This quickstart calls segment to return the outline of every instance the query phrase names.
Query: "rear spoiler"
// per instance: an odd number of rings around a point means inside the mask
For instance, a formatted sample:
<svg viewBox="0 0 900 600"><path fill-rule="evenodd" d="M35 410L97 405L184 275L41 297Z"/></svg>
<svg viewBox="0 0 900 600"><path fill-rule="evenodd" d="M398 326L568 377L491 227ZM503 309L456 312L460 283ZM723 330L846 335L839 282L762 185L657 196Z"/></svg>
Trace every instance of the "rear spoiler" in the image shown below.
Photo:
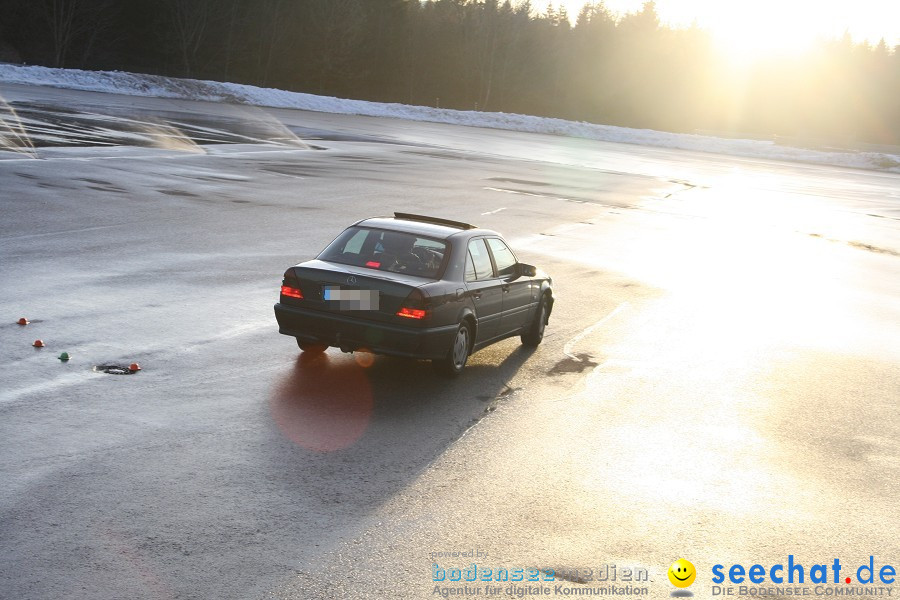
<svg viewBox="0 0 900 600"><path fill-rule="evenodd" d="M448 226L464 230L475 229L478 228L472 224L436 217L406 213L394 212L394 218L396 219L430 223Z"/></svg>

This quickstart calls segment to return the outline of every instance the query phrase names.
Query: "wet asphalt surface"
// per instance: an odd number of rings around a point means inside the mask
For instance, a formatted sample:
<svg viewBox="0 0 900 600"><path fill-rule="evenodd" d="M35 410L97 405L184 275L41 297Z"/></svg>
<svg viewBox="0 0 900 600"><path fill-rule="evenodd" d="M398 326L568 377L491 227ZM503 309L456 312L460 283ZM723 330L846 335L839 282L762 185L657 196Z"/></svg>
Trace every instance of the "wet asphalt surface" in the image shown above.
<svg viewBox="0 0 900 600"><path fill-rule="evenodd" d="M646 568L650 597L667 597L666 567L682 555L698 566L695 596L710 597L712 564L774 564L792 554L807 562L900 564L898 528L900 293L900 176L433 124L0 85L7 107L0 163L0 254L0 348L0 596L7 598L432 598L433 566L561 569ZM453 383L436 377L426 362L342 354L334 349L318 359L300 355L292 339L278 334L272 310L284 268L314 255L349 222L395 211L431 213L498 229L523 259L552 273L559 298L543 345L528 352L513 338L473 355L463 377ZM142 365L132 376L97 373L95 364ZM485 554L479 559L437 557L437 553L473 549ZM592 585L576 579L562 583L567 590Z"/></svg>

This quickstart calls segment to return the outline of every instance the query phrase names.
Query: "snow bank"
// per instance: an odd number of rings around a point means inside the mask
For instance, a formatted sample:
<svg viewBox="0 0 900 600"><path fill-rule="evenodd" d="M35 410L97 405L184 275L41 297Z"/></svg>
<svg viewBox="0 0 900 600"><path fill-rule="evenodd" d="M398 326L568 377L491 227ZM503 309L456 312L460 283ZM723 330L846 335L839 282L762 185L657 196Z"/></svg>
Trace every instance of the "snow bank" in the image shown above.
<svg viewBox="0 0 900 600"><path fill-rule="evenodd" d="M874 152L828 152L781 146L769 141L718 138L710 136L671 133L568 121L559 119L513 114L456 110L342 99L239 84L174 78L121 72L91 71L0 64L0 82L37 85L129 95L234 103L270 107L393 118L566 136L595 140L707 152L747 157L804 162L900 172L900 155Z"/></svg>

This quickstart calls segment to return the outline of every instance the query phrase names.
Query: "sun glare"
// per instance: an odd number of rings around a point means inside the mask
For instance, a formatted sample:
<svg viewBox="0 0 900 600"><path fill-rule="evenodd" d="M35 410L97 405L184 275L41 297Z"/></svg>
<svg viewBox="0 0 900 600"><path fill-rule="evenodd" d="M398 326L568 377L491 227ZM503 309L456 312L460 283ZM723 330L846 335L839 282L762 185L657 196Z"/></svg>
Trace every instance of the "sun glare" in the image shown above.
<svg viewBox="0 0 900 600"><path fill-rule="evenodd" d="M900 42L900 3L896 0L856 0L852 3L823 2L818 0L656 0L655 6L661 22L676 27L690 27L693 23L710 33L725 57L744 62L762 58L797 55L809 49L818 38L838 38L847 32L858 42L865 40L874 45L883 37L890 48ZM531 4L536 13L544 12L550 4L556 9L565 8L573 23L586 0L532 0ZM614 14L621 16L627 13L639 11L646 0L606 0L602 3Z"/></svg>
<svg viewBox="0 0 900 600"><path fill-rule="evenodd" d="M726 57L738 62L746 63L761 58L797 56L810 48L821 30L817 25L814 15L802 14L797 5L788 3L776 10L771 2L761 2L752 10L723 10L721 6L717 12L709 15L715 19L704 25L710 31L714 40Z"/></svg>

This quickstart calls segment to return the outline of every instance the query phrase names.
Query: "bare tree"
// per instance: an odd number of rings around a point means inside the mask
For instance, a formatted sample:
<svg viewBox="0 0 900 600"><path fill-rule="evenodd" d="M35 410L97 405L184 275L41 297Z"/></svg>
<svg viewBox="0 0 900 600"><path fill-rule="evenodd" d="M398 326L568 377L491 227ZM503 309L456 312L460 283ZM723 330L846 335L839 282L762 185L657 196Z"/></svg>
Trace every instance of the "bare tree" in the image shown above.
<svg viewBox="0 0 900 600"><path fill-rule="evenodd" d="M225 78L227 81L231 74L234 40L237 17L237 8L238 0L232 0L229 9L228 26L228 30L225 47L225 59L224 72Z"/></svg>
<svg viewBox="0 0 900 600"><path fill-rule="evenodd" d="M365 26L365 15L360 0L318 0L311 5L308 33L314 48L319 48L314 71L319 91L324 91L329 84L342 81L347 83L360 75L353 70L353 62L363 37L363 30Z"/></svg>
<svg viewBox="0 0 900 600"><path fill-rule="evenodd" d="M264 41L265 47L259 54L261 72L260 85L267 86L270 82L272 64L276 49L284 39L286 31L286 25L283 12L283 0L267 0L263 5L264 18L262 20L262 24L265 30L261 31L260 42Z"/></svg>
<svg viewBox="0 0 900 600"><path fill-rule="evenodd" d="M41 0L41 7L43 16L47 23L52 47L52 65L56 67L67 66L73 48L80 43L81 49L80 63L84 63L89 55L97 36L111 24L111 10L114 0Z"/></svg>
<svg viewBox="0 0 900 600"><path fill-rule="evenodd" d="M197 60L198 53L203 41L205 31L209 23L210 15L210 4L208 0L172 0L171 4L173 33L177 44L182 64L183 73L187 78L193 75Z"/></svg>

